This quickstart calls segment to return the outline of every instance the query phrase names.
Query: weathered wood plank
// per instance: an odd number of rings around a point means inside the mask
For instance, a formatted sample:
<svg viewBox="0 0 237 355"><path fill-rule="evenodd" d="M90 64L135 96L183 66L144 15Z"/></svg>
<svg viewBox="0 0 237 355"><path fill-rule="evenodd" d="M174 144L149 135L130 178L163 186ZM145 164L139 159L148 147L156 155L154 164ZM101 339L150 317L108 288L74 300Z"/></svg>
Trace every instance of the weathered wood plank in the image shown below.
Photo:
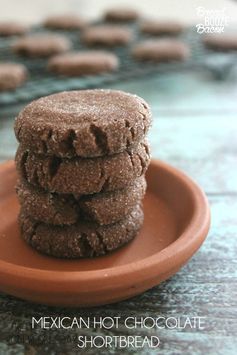
<svg viewBox="0 0 237 355"><path fill-rule="evenodd" d="M169 119L155 119L150 137L153 156L168 162L184 171L196 180L206 191L211 193L230 192L232 193L237 191L237 170L232 168L237 165L237 143L235 139L237 133L236 116L228 116L228 125L226 119L221 116L214 118L208 116L196 117L186 116L181 118L177 117L173 117Z"/></svg>
<svg viewBox="0 0 237 355"><path fill-rule="evenodd" d="M158 76L148 77L141 81L137 80L132 80L128 82L121 82L110 85L111 88L124 90L141 96L148 101L152 108L154 114L159 113L159 116L165 116L169 118L173 115L177 114L181 117L191 113L196 116L200 116L210 113L215 116L221 114L226 117L226 115L232 114L237 111L237 86L236 88L237 71L233 72L231 80L221 81L216 81L204 72L192 72L186 71L184 72L176 72L165 73Z"/></svg>

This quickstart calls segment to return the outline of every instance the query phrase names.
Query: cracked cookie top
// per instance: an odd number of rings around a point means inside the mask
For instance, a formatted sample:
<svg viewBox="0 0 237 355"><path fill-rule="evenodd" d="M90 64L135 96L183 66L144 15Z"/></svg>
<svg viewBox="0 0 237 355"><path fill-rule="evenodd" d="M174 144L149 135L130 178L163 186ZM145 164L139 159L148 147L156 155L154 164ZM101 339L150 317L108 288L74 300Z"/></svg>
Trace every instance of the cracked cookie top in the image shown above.
<svg viewBox="0 0 237 355"><path fill-rule="evenodd" d="M107 192L88 195L78 195L50 193L41 188L32 185L23 179L19 180L16 187L16 190L22 209L35 220L43 222L47 224L60 225L71 225L83 220L97 223L100 225L106 225L118 222L124 218L139 204L145 193L146 187L146 181L144 175L136 179L126 188Z"/></svg>
<svg viewBox="0 0 237 355"><path fill-rule="evenodd" d="M150 161L149 145L144 141L135 148L130 149L114 155L91 158L61 158L54 156L47 156L26 150L24 146L20 145L16 154L16 165L19 175L33 185L43 188L49 192L53 192L67 194L82 195L111 191L128 187L135 179L145 174Z"/></svg>
<svg viewBox="0 0 237 355"><path fill-rule="evenodd" d="M38 153L53 155L60 157L94 157L113 154L121 152L134 146L144 138L151 123L151 113L148 105L142 98L125 92L113 90L87 90L63 92L44 97L32 102L23 109L17 118L15 124L15 133L17 138L26 148Z"/></svg>
<svg viewBox="0 0 237 355"><path fill-rule="evenodd" d="M101 226L96 223L81 222L68 226L56 226L36 221L31 217L22 208L19 217L20 225L22 237L35 249L38 251L48 255L63 258L68 258L93 257L106 254L118 248L132 240L137 234L143 223L143 212L139 204L124 219L116 223L104 226Z"/></svg>

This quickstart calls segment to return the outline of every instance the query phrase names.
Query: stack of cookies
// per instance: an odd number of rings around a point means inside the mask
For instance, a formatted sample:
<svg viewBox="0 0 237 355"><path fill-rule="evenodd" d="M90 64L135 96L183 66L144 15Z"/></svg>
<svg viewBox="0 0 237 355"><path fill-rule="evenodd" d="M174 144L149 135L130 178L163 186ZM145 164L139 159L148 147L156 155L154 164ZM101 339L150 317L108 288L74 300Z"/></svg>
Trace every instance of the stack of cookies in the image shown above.
<svg viewBox="0 0 237 355"><path fill-rule="evenodd" d="M146 188L145 175L150 159L149 149L145 137L151 122L151 114L148 106L144 100L136 96L121 91L105 90L85 90L64 92L39 99L26 106L16 119L15 134L20 143L16 156L16 163L19 179L16 189L21 207L19 218L22 237L35 249L47 255L65 258L91 257L105 254L116 249L134 238L143 224L143 214L141 203Z"/></svg>

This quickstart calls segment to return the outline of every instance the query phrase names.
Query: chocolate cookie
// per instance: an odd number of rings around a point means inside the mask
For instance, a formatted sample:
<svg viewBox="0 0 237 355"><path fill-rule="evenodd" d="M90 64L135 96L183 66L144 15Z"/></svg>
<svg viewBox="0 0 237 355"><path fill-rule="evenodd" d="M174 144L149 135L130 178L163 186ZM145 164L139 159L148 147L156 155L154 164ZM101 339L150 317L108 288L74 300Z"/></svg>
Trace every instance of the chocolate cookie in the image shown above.
<svg viewBox="0 0 237 355"><path fill-rule="evenodd" d="M26 148L39 153L46 154L53 154L59 157L71 157L75 156L86 157L94 157L98 156L109 155L120 152L133 146L142 140L147 132L151 122L151 112L146 102L137 96L120 91L112 90L97 90L87 90L64 92L41 98L27 105L19 115L15 124L15 133L17 138Z"/></svg>
<svg viewBox="0 0 237 355"><path fill-rule="evenodd" d="M141 32L152 35L165 35L163 34L170 35L176 35L180 33L184 30L184 26L180 23L175 21L149 20L145 20L140 24L140 28Z"/></svg>
<svg viewBox="0 0 237 355"><path fill-rule="evenodd" d="M134 179L143 175L147 169L150 159L149 149L147 143L142 142L136 148L109 156L105 156L96 158L80 158L64 159L53 156L40 155L26 150L20 144L16 156L16 161L17 169L21 177L25 178L30 184L43 188L47 191L68 194L89 194L108 191L112 191L118 189L122 189L131 184Z"/></svg>
<svg viewBox="0 0 237 355"><path fill-rule="evenodd" d="M115 223L124 218L131 213L135 206L139 204L144 195L146 187L145 177L143 176L134 181L128 188L105 193L81 196L65 195L60 195L53 193L46 192L45 190L35 187L23 180L18 182L16 189L20 204L25 212L37 221L57 225L68 225L85 220L94 222L100 225L105 225Z"/></svg>
<svg viewBox="0 0 237 355"><path fill-rule="evenodd" d="M217 51L226 51L237 50L237 36L233 34L214 34L210 35L206 35L203 39L203 42L206 47Z"/></svg>
<svg viewBox="0 0 237 355"><path fill-rule="evenodd" d="M6 22L1 22L0 25L0 36L9 37L7 36L21 35L25 33L29 30L28 26L15 22L8 21Z"/></svg>
<svg viewBox="0 0 237 355"><path fill-rule="evenodd" d="M69 226L54 226L35 221L22 210L19 219L22 236L28 244L38 251L53 256L63 258L70 258L93 257L106 254L118 248L127 243L135 237L141 228L143 221L143 213L141 208L138 205L125 219L117 223L105 226L101 226L91 223L79 223Z"/></svg>
<svg viewBox="0 0 237 355"><path fill-rule="evenodd" d="M12 48L14 52L20 55L28 56L33 57L46 57L55 54L67 51L71 48L71 44L70 40L63 36L56 35L50 34L33 34L35 35L30 35L23 37L19 39L13 44Z"/></svg>
<svg viewBox="0 0 237 355"><path fill-rule="evenodd" d="M27 71L24 65L15 63L0 63L0 91L2 91L13 90L22 85L25 81L27 77Z"/></svg>
<svg viewBox="0 0 237 355"><path fill-rule="evenodd" d="M176 40L166 39L162 39L158 40L148 40L140 43L133 48L132 53L133 57L138 60L145 61L163 62L172 61L182 61L188 58L190 53L189 49L185 44L181 42Z"/></svg>
<svg viewBox="0 0 237 355"><path fill-rule="evenodd" d="M138 12L136 10L129 8L124 8L120 7L122 8L116 8L107 10L104 16L104 18L106 21L117 22L128 22L135 21L139 16Z"/></svg>
<svg viewBox="0 0 237 355"><path fill-rule="evenodd" d="M113 71L117 69L119 65L119 61L117 56L112 53L101 51L82 51L78 52L72 52L55 56L49 60L48 67L49 70L58 74L70 76L79 76L92 74L96 74Z"/></svg>
<svg viewBox="0 0 237 355"><path fill-rule="evenodd" d="M91 46L110 46L108 47L125 45L128 43L132 40L132 34L130 30L129 29L117 26L101 25L97 26L91 27L85 30L82 35L82 41L88 45Z"/></svg>
<svg viewBox="0 0 237 355"><path fill-rule="evenodd" d="M52 16L46 19L43 25L47 28L54 29L72 30L75 29L81 29L86 26L86 21L79 16L77 15L70 14L66 14L64 15L58 15Z"/></svg>

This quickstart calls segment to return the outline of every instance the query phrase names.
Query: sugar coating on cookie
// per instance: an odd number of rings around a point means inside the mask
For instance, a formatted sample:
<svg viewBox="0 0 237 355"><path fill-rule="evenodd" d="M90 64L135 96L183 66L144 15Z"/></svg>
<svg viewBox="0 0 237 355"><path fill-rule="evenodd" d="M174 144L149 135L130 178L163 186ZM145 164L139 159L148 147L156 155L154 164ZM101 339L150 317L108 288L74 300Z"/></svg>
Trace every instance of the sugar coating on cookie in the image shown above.
<svg viewBox="0 0 237 355"><path fill-rule="evenodd" d="M19 146L16 155L16 164L19 175L31 184L42 188L48 191L66 194L91 194L100 192L111 191L128 187L135 179L145 174L150 161L150 156L149 147L146 142L142 142L135 148L116 154L109 156L105 156L94 158L72 158L70 159L51 156L40 155L24 149L22 145Z"/></svg>
<svg viewBox="0 0 237 355"><path fill-rule="evenodd" d="M44 97L32 102L24 108L18 116L15 123L15 133L17 138L26 148L38 153L47 154L53 154L59 157L70 157L77 156L86 158L113 154L121 152L137 144L144 138L151 124L151 112L148 105L142 98L125 92L114 90L104 90L96 89L94 90L87 90L64 92Z"/></svg>
<svg viewBox="0 0 237 355"><path fill-rule="evenodd" d="M212 34L204 36L203 41L204 45L208 48L219 51L226 51L237 50L237 35L235 34L229 34L225 33L227 34Z"/></svg>
<svg viewBox="0 0 237 355"><path fill-rule="evenodd" d="M37 251L53 256L61 258L70 258L93 257L103 255L116 249L127 243L135 237L141 228L143 221L143 213L141 207L137 206L124 220L107 226L100 226L97 224L82 222L69 226L55 226L36 221L22 210L19 217L22 238Z"/></svg>
<svg viewBox="0 0 237 355"><path fill-rule="evenodd" d="M118 46L125 45L131 41L132 39L132 32L127 28L118 26L106 25L100 25L96 26L90 27L85 30L82 35L82 41L87 44L90 45L115 46Z"/></svg>
<svg viewBox="0 0 237 355"><path fill-rule="evenodd" d="M18 54L28 56L32 56L32 57L36 56L43 57L67 51L71 48L71 41L66 37L61 35L47 34L33 34L35 35L30 35L19 38L12 46L13 51Z"/></svg>
<svg viewBox="0 0 237 355"><path fill-rule="evenodd" d="M108 9L105 13L104 18L106 21L117 22L126 22L135 21L139 16L138 12L135 9L123 7L116 7L118 8L114 8Z"/></svg>
<svg viewBox="0 0 237 355"><path fill-rule="evenodd" d="M13 90L22 85L25 81L27 77L27 70L24 65L16 63L10 63L6 62L8 63L0 63L0 91L2 91Z"/></svg>
<svg viewBox="0 0 237 355"><path fill-rule="evenodd" d="M166 20L145 20L141 22L140 27L141 32L146 33L152 35L161 35L165 34L169 35L173 35L181 33L184 29L184 26L180 23L176 21Z"/></svg>
<svg viewBox="0 0 237 355"><path fill-rule="evenodd" d="M190 54L190 50L189 50L188 46L180 41L171 39L159 39L155 40L148 40L141 42L135 46L132 50L132 55L135 59L143 61L147 60L148 61L162 62L167 61L182 61L188 58Z"/></svg>
<svg viewBox="0 0 237 355"><path fill-rule="evenodd" d="M34 219L37 221L55 225L70 225L83 220L94 222L103 225L111 224L121 220L131 213L135 206L139 204L144 195L146 188L146 181L144 176L136 179L126 189L114 190L116 191L87 195L75 195L55 194L29 184L23 179L18 182L16 189L19 201L24 211Z"/></svg>
<svg viewBox="0 0 237 355"><path fill-rule="evenodd" d="M103 51L81 51L79 52L70 52L53 57L49 60L48 67L49 70L55 73L68 76L79 76L92 74L96 74L113 71L119 68L119 59L115 54Z"/></svg>
<svg viewBox="0 0 237 355"><path fill-rule="evenodd" d="M51 16L46 19L43 24L46 28L59 29L69 30L76 29L81 29L85 27L86 25L86 21L81 17L77 15L71 14L64 14L60 15L57 15Z"/></svg>
<svg viewBox="0 0 237 355"><path fill-rule="evenodd" d="M25 34L29 29L30 28L26 25L19 23L11 21L3 21L5 22L0 22L0 36L5 36L5 37L9 36L20 35Z"/></svg>

